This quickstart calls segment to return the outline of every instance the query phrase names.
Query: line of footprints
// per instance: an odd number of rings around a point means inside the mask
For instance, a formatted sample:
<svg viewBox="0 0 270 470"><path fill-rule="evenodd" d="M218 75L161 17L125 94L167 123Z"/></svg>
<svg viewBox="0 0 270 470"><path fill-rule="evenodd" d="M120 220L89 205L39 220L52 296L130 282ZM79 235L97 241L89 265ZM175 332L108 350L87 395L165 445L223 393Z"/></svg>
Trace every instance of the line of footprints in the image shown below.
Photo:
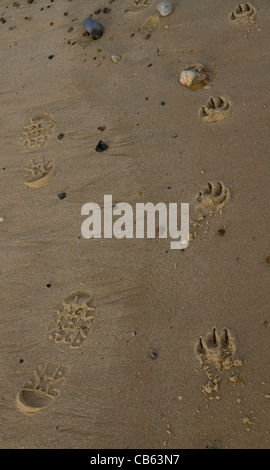
<svg viewBox="0 0 270 470"><path fill-rule="evenodd" d="M218 394L220 386L221 376L224 371L235 368L229 380L235 384L241 382L238 376L238 371L242 364L241 360L235 359L236 347L235 339L226 327L221 333L214 327L204 337L200 337L195 346L195 352L207 379L207 383L203 386L202 391L213 399L220 399ZM93 305L93 296L88 290L76 290L66 297L61 311L57 311L55 320L49 327L48 338L56 344L63 343L73 350L81 348L92 328L95 320L96 309ZM32 373L31 379L23 385L16 397L16 402L19 410L26 413L35 413L46 409L60 394L61 385L65 382L69 367L59 363L45 362L37 367ZM206 220L217 212L221 213L226 204L230 201L230 192L228 187L221 181L208 182L196 196L195 203L199 216L192 223L194 227L203 227ZM54 117L48 113L33 115L29 123L24 128L21 134L21 145L26 146L32 150L39 150L50 139L54 136ZM37 161L31 160L25 176L25 187L34 189L39 188L48 183L55 174L54 158L41 156ZM209 98L208 102L199 110L199 116L205 122L218 122L228 117L231 113L231 102L223 96ZM256 8L250 3L242 3L237 6L229 16L230 21L234 23L253 24L257 13ZM126 13L139 10L150 5L152 0L132 0L131 7ZM148 23L152 28L153 22L149 17Z"/></svg>

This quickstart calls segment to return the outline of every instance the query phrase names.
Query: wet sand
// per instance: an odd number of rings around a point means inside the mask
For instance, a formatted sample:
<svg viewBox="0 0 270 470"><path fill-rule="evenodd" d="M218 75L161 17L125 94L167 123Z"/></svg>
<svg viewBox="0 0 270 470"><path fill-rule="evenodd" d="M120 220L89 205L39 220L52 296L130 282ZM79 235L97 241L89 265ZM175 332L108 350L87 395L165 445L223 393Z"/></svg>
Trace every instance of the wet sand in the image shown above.
<svg viewBox="0 0 270 470"><path fill-rule="evenodd" d="M94 12L109 5L96 0L89 7L84 0L44 2L6 2L0 1L1 57L1 155L0 176L1 291L0 380L2 385L0 448L144 449L269 448L270 391L269 368L269 153L268 47L270 10L267 0L256 0L257 15L253 24L237 24L228 17L237 5L233 0L173 0L174 10L169 16L156 19L158 1L150 1L131 12L131 0L111 2L109 13ZM81 235L81 205L92 201L103 207L104 194L112 195L114 204L127 201L133 208L137 202L190 203L190 240L187 250L170 250L170 239L84 239ZM183 67L195 63L203 64L211 78L209 87L194 92L178 82ZM212 97L222 97L229 101L230 114L220 122L205 122L200 111ZM104 28L104 35L94 42L84 34L83 19L91 14ZM65 326L78 315L85 333L78 338L71 328L70 338L64 337ZM44 176L53 173L40 184L26 185L36 173ZM94 150L101 139L109 146L106 151L98 153ZM215 202L220 193L224 203L221 208ZM116 64L111 61L112 54L122 57Z"/></svg>

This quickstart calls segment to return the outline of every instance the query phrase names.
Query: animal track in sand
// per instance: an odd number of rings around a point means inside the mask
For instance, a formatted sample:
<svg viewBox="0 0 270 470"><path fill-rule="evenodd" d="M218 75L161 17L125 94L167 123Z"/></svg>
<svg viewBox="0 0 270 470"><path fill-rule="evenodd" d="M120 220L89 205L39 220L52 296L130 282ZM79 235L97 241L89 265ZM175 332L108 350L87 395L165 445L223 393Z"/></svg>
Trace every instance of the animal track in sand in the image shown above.
<svg viewBox="0 0 270 470"><path fill-rule="evenodd" d="M257 12L256 8L250 3L246 3L242 3L235 7L233 11L229 16L229 18L232 22L246 24L253 24L255 21L256 16Z"/></svg>
<svg viewBox="0 0 270 470"><path fill-rule="evenodd" d="M200 213L194 220L190 220L190 224L195 228L194 232L190 234L190 242L198 235L197 229L204 229L205 236L208 232L210 219L214 214L216 212L222 214L223 209L230 200L230 192L223 182L216 181L214 182L208 182L206 186L198 193L195 199L195 210Z"/></svg>
<svg viewBox="0 0 270 470"><path fill-rule="evenodd" d="M207 384L203 386L202 390L206 395L218 392L221 379L220 374L221 371L230 369L234 367L238 368L242 366L242 360L234 359L236 348L235 340L228 329L225 327L222 333L218 333L216 327L213 327L211 331L207 333L204 337L200 337L195 346L195 352L199 360L203 370L208 380ZM229 378L233 383L241 382L237 376L234 374Z"/></svg>
<svg viewBox="0 0 270 470"><path fill-rule="evenodd" d="M20 411L31 413L42 411L54 401L60 394L59 388L55 388L56 385L64 382L66 378L66 373L71 369L67 366L63 366L59 363L48 363L38 366L38 368L32 372L32 377L30 381L24 384L24 385L18 393L16 399L17 405Z"/></svg>
<svg viewBox="0 0 270 470"><path fill-rule="evenodd" d="M30 147L28 148L36 149L41 148L44 144L46 140L53 136L53 128L55 123L52 115L48 113L44 113L42 114L38 114L33 116L30 121L29 125L25 126L21 134L21 145Z"/></svg>
<svg viewBox="0 0 270 470"><path fill-rule="evenodd" d="M129 5L128 8L125 9L125 13L137 13L142 10L142 9L151 5L152 1L153 0L132 0Z"/></svg>
<svg viewBox="0 0 270 470"><path fill-rule="evenodd" d="M201 211L210 210L210 213L213 213L213 209L221 213L225 205L229 202L230 198L230 192L223 182L215 181L217 182L208 182L206 186L200 191L196 198L197 205L196 209Z"/></svg>
<svg viewBox="0 0 270 470"><path fill-rule="evenodd" d="M160 24L160 15L158 14L154 14L147 18L142 27L143 30L145 31L152 32L157 29Z"/></svg>
<svg viewBox="0 0 270 470"><path fill-rule="evenodd" d="M71 349L79 349L87 337L91 328L92 328L95 318L94 312L96 311L96 308L92 306L92 295L89 291L83 290L75 290L63 301L63 309L61 312L57 311L56 313L57 317L56 322L53 327L49 332L49 339L54 341L56 344L62 342L70 346Z"/></svg>
<svg viewBox="0 0 270 470"><path fill-rule="evenodd" d="M29 173L25 175L26 180L25 183L26 187L34 188L38 188L46 184L50 181L53 176L55 171L54 166L53 158L51 157L46 158L42 157L39 162L30 161L30 167L24 170Z"/></svg>
<svg viewBox="0 0 270 470"><path fill-rule="evenodd" d="M215 98L211 97L205 106L204 106L200 109L199 114L203 121L208 122L217 122L227 118L230 115L231 111L231 105L229 101L225 98L220 96Z"/></svg>

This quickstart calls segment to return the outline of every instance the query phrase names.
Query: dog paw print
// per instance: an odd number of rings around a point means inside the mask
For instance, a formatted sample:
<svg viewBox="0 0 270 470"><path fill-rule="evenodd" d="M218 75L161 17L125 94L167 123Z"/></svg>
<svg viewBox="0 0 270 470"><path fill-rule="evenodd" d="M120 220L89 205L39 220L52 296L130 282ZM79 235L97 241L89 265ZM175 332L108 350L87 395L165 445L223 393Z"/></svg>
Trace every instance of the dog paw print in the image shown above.
<svg viewBox="0 0 270 470"><path fill-rule="evenodd" d="M206 186L200 191L196 199L197 206L197 210L203 210L210 209L211 211L215 210L221 213L225 205L229 202L230 198L230 190L226 187L224 183L218 181L216 182L208 182Z"/></svg>
<svg viewBox="0 0 270 470"><path fill-rule="evenodd" d="M223 332L219 333L217 332L216 327L213 327L211 331L207 333L204 337L200 337L200 338L196 346L197 354L202 365L209 365L213 364L216 369L220 371L224 368L228 368L228 367L232 362L232 358L235 352L235 342L231 334L227 328L224 328Z"/></svg>
<svg viewBox="0 0 270 470"><path fill-rule="evenodd" d="M200 109L199 114L203 121L206 122L217 122L227 118L230 115L231 111L231 105L229 101L225 98L223 97L211 97L205 106L204 106Z"/></svg>
<svg viewBox="0 0 270 470"><path fill-rule="evenodd" d="M152 0L132 0L129 5L127 9L126 8L125 13L134 13L138 12L142 9L148 7L152 2Z"/></svg>
<svg viewBox="0 0 270 470"><path fill-rule="evenodd" d="M29 125L25 126L21 134L21 146L27 146L33 149L37 149L42 147L47 139L53 136L54 119L52 115L47 113L39 114L33 116L30 121Z"/></svg>
<svg viewBox="0 0 270 470"><path fill-rule="evenodd" d="M92 306L92 295L88 291L80 290L71 293L63 302L63 308L62 312L56 311L57 318L56 322L49 333L49 339L57 343L62 342L70 346L71 349L79 349L87 337L91 328L92 328L95 318L94 312L96 311L96 308Z"/></svg>
<svg viewBox="0 0 270 470"><path fill-rule="evenodd" d="M54 163L52 157L47 158L41 157L40 162L35 162L31 159L29 168L25 169L27 173L25 176L26 180L25 183L26 187L34 188L38 188L48 183L51 179L54 174Z"/></svg>
<svg viewBox="0 0 270 470"><path fill-rule="evenodd" d="M69 366L63 366L59 363L45 363L33 371L31 380L25 384L17 394L16 401L18 407L20 411L31 413L42 411L48 406L60 395L60 391L57 387L66 380L66 375L69 370Z"/></svg>
<svg viewBox="0 0 270 470"><path fill-rule="evenodd" d="M229 15L229 19L233 22L238 23L249 24L253 24L255 21L256 16L257 12L256 8L250 3L246 3L242 3L235 7L235 8L231 14Z"/></svg>
<svg viewBox="0 0 270 470"><path fill-rule="evenodd" d="M234 367L238 368L242 366L242 360L234 359L236 348L235 340L230 332L227 328L224 328L222 332L217 331L216 327L213 327L211 331L207 333L204 337L200 337L195 346L195 351L204 372L208 380L208 381L203 387L202 391L206 394L212 394L213 392L217 393L219 390L221 379L221 371L230 369ZM238 378L234 374L229 380L237 382Z"/></svg>

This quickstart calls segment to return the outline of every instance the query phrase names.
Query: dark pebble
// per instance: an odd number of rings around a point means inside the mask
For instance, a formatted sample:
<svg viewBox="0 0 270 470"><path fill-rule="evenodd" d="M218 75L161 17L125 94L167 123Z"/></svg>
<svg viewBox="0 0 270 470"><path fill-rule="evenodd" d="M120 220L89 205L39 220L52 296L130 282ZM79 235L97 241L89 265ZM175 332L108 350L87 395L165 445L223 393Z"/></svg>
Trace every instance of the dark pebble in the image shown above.
<svg viewBox="0 0 270 470"><path fill-rule="evenodd" d="M163 102L162 100L161 105L164 106L165 104L164 100Z"/></svg>
<svg viewBox="0 0 270 470"><path fill-rule="evenodd" d="M97 145L95 149L98 152L102 152L106 150L107 148L108 150L108 145L104 142L101 140L100 140Z"/></svg>
<svg viewBox="0 0 270 470"><path fill-rule="evenodd" d="M101 132L105 131L105 126L99 126L97 129Z"/></svg>
<svg viewBox="0 0 270 470"><path fill-rule="evenodd" d="M66 197L66 193L64 192L62 192L58 194L58 198L61 200L65 198Z"/></svg>
<svg viewBox="0 0 270 470"><path fill-rule="evenodd" d="M50 288L52 284L50 283L49 282L46 286L48 287L46 288Z"/></svg>
<svg viewBox="0 0 270 470"><path fill-rule="evenodd" d="M29 4L32 4L34 0L27 0L28 5Z"/></svg>
<svg viewBox="0 0 270 470"><path fill-rule="evenodd" d="M84 27L86 31L90 34L93 39L99 39L103 34L103 27L92 18L88 17L84 19L83 24Z"/></svg>
<svg viewBox="0 0 270 470"><path fill-rule="evenodd" d="M6 19L2 17L1 19L0 19L3 24L6 23L7 20Z"/></svg>
<svg viewBox="0 0 270 470"><path fill-rule="evenodd" d="M51 60L54 56L55 55L52 55L48 56L48 59Z"/></svg>
<svg viewBox="0 0 270 470"><path fill-rule="evenodd" d="M158 356L158 355L156 351L152 351L150 355L151 359L156 360Z"/></svg>
<svg viewBox="0 0 270 470"><path fill-rule="evenodd" d="M22 363L25 361L22 359L21 358L19 362Z"/></svg>
<svg viewBox="0 0 270 470"><path fill-rule="evenodd" d="M219 229L217 233L219 234L217 235L223 236L225 233L225 229Z"/></svg>
<svg viewBox="0 0 270 470"><path fill-rule="evenodd" d="M64 135L65 134L61 133L58 135L58 139L60 140L63 139Z"/></svg>
<svg viewBox="0 0 270 470"><path fill-rule="evenodd" d="M173 134L172 137L173 139L177 138L177 134Z"/></svg>
<svg viewBox="0 0 270 470"><path fill-rule="evenodd" d="M103 7L103 13L106 14L110 12L111 11L109 7L105 7L104 9Z"/></svg>

